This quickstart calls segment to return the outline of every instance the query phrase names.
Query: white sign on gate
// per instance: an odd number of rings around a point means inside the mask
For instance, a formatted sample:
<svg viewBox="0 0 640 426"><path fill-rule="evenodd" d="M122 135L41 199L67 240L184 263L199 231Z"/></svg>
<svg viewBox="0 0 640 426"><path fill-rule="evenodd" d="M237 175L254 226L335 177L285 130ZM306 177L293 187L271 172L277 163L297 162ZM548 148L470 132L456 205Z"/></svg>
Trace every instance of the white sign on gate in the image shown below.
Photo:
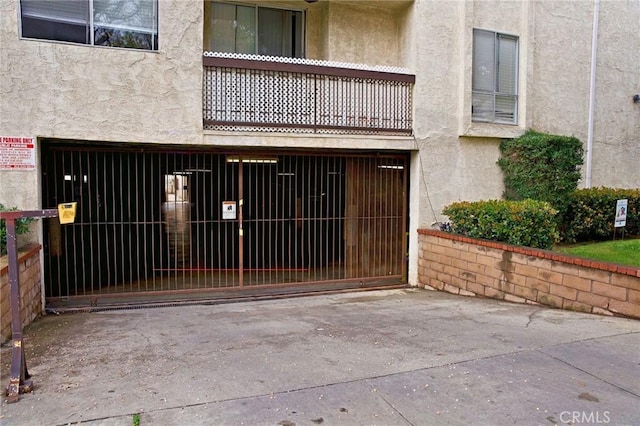
<svg viewBox="0 0 640 426"><path fill-rule="evenodd" d="M235 220L236 218L236 201L223 201L222 204L222 218L225 220Z"/></svg>
<svg viewBox="0 0 640 426"><path fill-rule="evenodd" d="M0 136L0 170L36 170L36 151L34 138L29 137Z"/></svg>
<svg viewBox="0 0 640 426"><path fill-rule="evenodd" d="M621 199L617 201L616 205L615 222L614 227L622 227L626 226L627 207L628 203L628 199Z"/></svg>

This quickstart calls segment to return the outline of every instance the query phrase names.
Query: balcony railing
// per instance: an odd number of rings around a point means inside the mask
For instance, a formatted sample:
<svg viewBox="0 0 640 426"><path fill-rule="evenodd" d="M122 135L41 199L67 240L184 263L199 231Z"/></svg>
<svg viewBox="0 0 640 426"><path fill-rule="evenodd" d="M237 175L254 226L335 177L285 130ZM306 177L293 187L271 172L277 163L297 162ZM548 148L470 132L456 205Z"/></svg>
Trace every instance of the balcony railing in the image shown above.
<svg viewBox="0 0 640 426"><path fill-rule="evenodd" d="M412 135L412 92L415 76L398 69L334 63L325 61L205 52L203 59L204 71L203 86L203 114L204 128L208 130L255 131L309 133Z"/></svg>

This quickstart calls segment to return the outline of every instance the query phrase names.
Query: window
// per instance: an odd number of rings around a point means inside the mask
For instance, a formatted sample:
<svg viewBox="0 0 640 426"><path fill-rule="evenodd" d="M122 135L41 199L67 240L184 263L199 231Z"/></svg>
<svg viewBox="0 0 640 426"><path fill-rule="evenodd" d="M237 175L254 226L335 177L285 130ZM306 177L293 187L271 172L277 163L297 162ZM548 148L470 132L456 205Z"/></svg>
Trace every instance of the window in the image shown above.
<svg viewBox="0 0 640 426"><path fill-rule="evenodd" d="M238 5L212 2L207 5L205 27L205 36L208 50L219 52L239 53L291 57L304 57L303 38L303 12L265 7Z"/></svg>
<svg viewBox="0 0 640 426"><path fill-rule="evenodd" d="M473 65L472 88L472 117L473 121L513 124L517 124L517 87L518 53L518 38L516 37L483 30L473 29Z"/></svg>
<svg viewBox="0 0 640 426"><path fill-rule="evenodd" d="M157 50L157 0L21 0L21 17L22 37L95 45L152 50Z"/></svg>

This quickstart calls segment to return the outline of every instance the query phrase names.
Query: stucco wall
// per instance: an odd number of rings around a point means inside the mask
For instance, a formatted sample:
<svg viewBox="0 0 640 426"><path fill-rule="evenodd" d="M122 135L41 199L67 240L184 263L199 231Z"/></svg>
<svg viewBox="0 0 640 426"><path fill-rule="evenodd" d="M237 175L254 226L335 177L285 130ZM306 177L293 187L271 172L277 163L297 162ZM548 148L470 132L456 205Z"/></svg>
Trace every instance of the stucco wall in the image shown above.
<svg viewBox="0 0 640 426"><path fill-rule="evenodd" d="M638 166L640 159L640 105L632 103L632 96L640 91L640 38L637 34L637 26L640 21L640 1L600 1L595 95L594 128L592 174L591 186L640 187L640 172ZM570 134L580 138L586 145L588 134L589 96L592 36L594 6L593 2L535 2L535 69L529 108L533 109L532 123L536 129L553 133ZM586 164L583 168L583 176L586 170Z"/></svg>
<svg viewBox="0 0 640 426"><path fill-rule="evenodd" d="M356 4L336 2L330 2L328 11L327 44L329 48L327 54L327 60L372 64L377 65L402 66L400 61L402 56L401 35L405 29L401 25L407 7L399 7L391 2L387 5L383 2L361 2ZM375 36L375 41L371 39Z"/></svg>
<svg viewBox="0 0 640 426"><path fill-rule="evenodd" d="M416 146L420 149L421 185L419 226L431 226L435 220L442 220L441 208L454 201L500 198L503 190L502 174L496 163L499 157L499 144L503 139L519 136L528 128L551 133L577 136L587 146L592 29L594 8L592 1L572 2L563 1L523 2L482 0L473 2L441 2L417 1L412 9L410 25L415 33L413 58L411 64L417 75L414 100ZM636 0L600 2L598 48L592 170L592 186L640 187L640 143L640 105L632 103L633 94L640 92L640 39L634 29L640 21L640 2ZM519 36L519 108L517 125L497 125L471 122L472 33L473 27Z"/></svg>

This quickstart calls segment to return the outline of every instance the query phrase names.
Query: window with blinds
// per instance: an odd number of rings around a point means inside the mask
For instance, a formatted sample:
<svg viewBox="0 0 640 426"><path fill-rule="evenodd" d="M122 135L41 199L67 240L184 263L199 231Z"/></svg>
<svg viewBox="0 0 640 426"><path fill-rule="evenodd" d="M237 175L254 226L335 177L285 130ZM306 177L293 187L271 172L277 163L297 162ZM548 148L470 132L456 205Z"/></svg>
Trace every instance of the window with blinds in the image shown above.
<svg viewBox="0 0 640 426"><path fill-rule="evenodd" d="M473 29L473 64L472 87L472 117L473 121L507 124L517 124L517 104L518 42L517 37L484 30Z"/></svg>
<svg viewBox="0 0 640 426"><path fill-rule="evenodd" d="M304 13L300 11L245 5L241 5L213 2L206 2L205 7L205 49L217 52L239 53L289 57L304 57Z"/></svg>
<svg viewBox="0 0 640 426"><path fill-rule="evenodd" d="M56 1L46 0L21 0L21 37L95 45L151 50L157 50L157 0L60 0Z"/></svg>

